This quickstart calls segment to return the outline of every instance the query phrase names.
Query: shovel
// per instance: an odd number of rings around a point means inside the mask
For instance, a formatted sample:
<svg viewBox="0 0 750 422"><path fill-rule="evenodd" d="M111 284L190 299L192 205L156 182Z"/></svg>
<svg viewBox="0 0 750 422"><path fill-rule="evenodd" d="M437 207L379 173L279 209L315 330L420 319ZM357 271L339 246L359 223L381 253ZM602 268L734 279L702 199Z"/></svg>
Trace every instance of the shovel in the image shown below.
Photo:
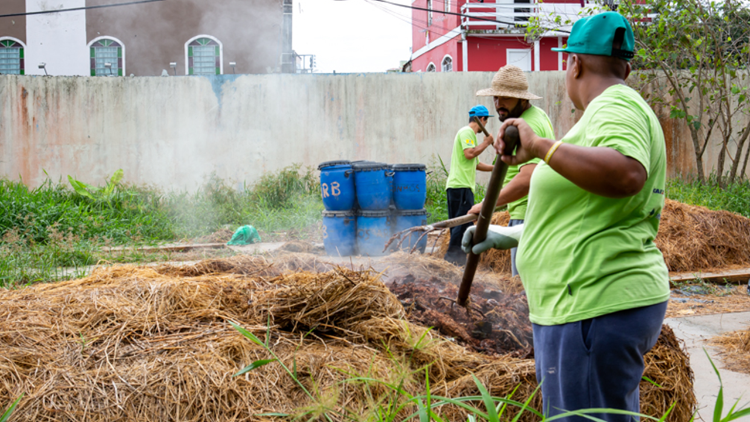
<svg viewBox="0 0 750 422"><path fill-rule="evenodd" d="M474 244L483 242L486 238L494 209L502 188L502 185L507 173L508 165L498 157L494 165L486 191L482 207L476 224L476 228L473 238ZM468 255L464 273L458 294L457 303L461 306L470 309L467 302L473 281L480 258L480 256L470 252ZM508 126L505 130L504 134L505 148L504 154L508 155L512 154L519 140L518 129L514 126ZM474 118L486 136L490 136L479 120L480 119Z"/></svg>
<svg viewBox="0 0 750 422"><path fill-rule="evenodd" d="M485 240L495 206L501 190L503 182L506 176L508 167L502 160L497 159L494 166L486 192L484 201L479 215L471 214L435 223L430 225L413 227L394 234L385 245L384 252L394 241L399 240L398 249L406 239L410 239L412 234L416 232L423 232L409 253L413 253L422 238L431 232L440 229L447 229L479 220L474 235L474 244L479 243ZM456 302L461 306L470 309L467 302L480 257L470 252ZM505 129L504 138L506 147L505 154L511 154L519 141L518 129L514 126L510 126ZM475 119L485 136L490 136L479 120Z"/></svg>

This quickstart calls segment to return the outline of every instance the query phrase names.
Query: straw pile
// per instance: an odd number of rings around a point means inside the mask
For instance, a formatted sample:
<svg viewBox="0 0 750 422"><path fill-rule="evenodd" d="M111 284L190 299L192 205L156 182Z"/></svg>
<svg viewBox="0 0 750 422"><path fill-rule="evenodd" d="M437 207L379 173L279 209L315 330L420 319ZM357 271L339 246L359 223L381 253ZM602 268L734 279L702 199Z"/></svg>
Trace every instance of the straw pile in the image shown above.
<svg viewBox="0 0 750 422"><path fill-rule="evenodd" d="M693 206L667 199L662 213L659 232L654 242L662 252L669 271L682 272L750 265L750 219L727 211L713 211L703 207ZM481 256L480 266L502 273L510 273L510 255L508 251L492 250ZM493 214L492 224L507 226L509 219L507 212ZM442 257L448 249L449 236L443 235L437 256Z"/></svg>
<svg viewBox="0 0 750 422"><path fill-rule="evenodd" d="M273 420L258 414L270 412L293 413L306 406L336 410L333 420L344 420L341 412L365 416L374 409L373 400L383 399L388 392L383 386L344 381L359 375L395 382L404 381L403 388L411 394L425 393L424 373L416 370L427 367L432 393L454 397L478 394L470 373L474 373L495 396L505 396L520 384L514 398L523 402L535 388L533 360L479 354L405 319L405 309L373 272L334 267L308 256L285 255L272 262L262 258L239 257L201 262L195 266L150 268L123 266L98 270L85 279L32 286L24 289L0 292L0 403L8 403L25 392L15 417L18 421L209 420ZM685 421L694 408L691 375L679 343L666 330L648 361L647 376L664 387L655 394L643 383L643 407L660 416L675 399L678 405L670 420ZM275 361L234 379L231 375L255 361L270 358L268 351L243 337L227 324L231 319L267 342L283 364L296 369L299 381L317 398L312 401ZM445 406L438 411L448 421L466 421L465 411ZM531 404L540 408L539 396ZM527 413L521 420L533 420Z"/></svg>
<svg viewBox="0 0 750 422"><path fill-rule="evenodd" d="M662 215L659 232L655 242L664 255L666 263L670 271L690 271L739 265L750 265L750 219L725 211L713 211L706 208L688 205L667 199Z"/></svg>
<svg viewBox="0 0 750 422"><path fill-rule="evenodd" d="M741 372L750 374L750 329L728 333L711 339L711 344L719 347L723 356L722 361L725 367L730 370L737 372Z"/></svg>

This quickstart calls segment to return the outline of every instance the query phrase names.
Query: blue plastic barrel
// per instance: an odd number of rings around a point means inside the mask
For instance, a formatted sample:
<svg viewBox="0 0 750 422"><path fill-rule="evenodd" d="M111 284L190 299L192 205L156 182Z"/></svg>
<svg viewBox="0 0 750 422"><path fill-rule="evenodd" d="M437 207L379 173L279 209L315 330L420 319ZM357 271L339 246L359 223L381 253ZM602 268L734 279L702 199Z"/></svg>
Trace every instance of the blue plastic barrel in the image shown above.
<svg viewBox="0 0 750 422"><path fill-rule="evenodd" d="M388 186L389 198L390 198L389 207L391 206L395 206L394 203L393 195L394 187L394 177L395 173L393 169L393 165L389 165L388 168L390 172L386 174Z"/></svg>
<svg viewBox="0 0 750 422"><path fill-rule="evenodd" d="M356 247L356 214L352 211L323 211L323 235L324 245L326 252L329 256L350 256L355 255Z"/></svg>
<svg viewBox="0 0 750 422"><path fill-rule="evenodd" d="M402 210L420 210L424 207L426 199L426 166L423 164L395 164L392 167L394 173L393 192L394 203L397 209Z"/></svg>
<svg viewBox="0 0 750 422"><path fill-rule="evenodd" d="M391 236L391 226L389 222L390 211L386 210L373 211L367 210L361 210L357 212L357 248L360 255L367 256L382 256L388 253L383 251L385 245Z"/></svg>
<svg viewBox="0 0 750 422"><path fill-rule="evenodd" d="M361 162L363 163L356 163L352 166L354 173L356 197L359 208L363 210L387 210L390 204L391 200L389 195L388 178L392 173L388 165L381 163Z"/></svg>
<svg viewBox="0 0 750 422"><path fill-rule="evenodd" d="M329 211L346 211L353 210L356 196L355 190L353 170L350 162L343 160L325 162L319 165L322 197L325 209Z"/></svg>
<svg viewBox="0 0 750 422"><path fill-rule="evenodd" d="M395 233L417 226L422 226L427 225L428 212L424 209L419 210L397 210L394 212L395 218L394 227L393 229ZM420 232L415 232L408 236L401 245L401 250L408 251L415 245L422 233ZM417 248L421 254L425 252L427 244L427 237L426 235L419 243Z"/></svg>

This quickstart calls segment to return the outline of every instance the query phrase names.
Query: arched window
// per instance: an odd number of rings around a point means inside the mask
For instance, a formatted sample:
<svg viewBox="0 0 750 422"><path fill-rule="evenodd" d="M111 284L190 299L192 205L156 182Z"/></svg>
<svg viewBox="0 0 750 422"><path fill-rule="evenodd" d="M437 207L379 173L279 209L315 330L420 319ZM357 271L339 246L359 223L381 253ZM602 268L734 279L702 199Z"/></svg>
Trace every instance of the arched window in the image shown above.
<svg viewBox="0 0 750 422"><path fill-rule="evenodd" d="M187 75L218 75L223 73L222 59L222 45L216 38L206 35L202 35L192 39L186 43L187 69Z"/></svg>
<svg viewBox="0 0 750 422"><path fill-rule="evenodd" d="M24 45L18 40L7 37L5 38L0 38L0 74L10 74L23 75L25 74Z"/></svg>
<svg viewBox="0 0 750 422"><path fill-rule="evenodd" d="M435 67L434 63L430 63L427 67L426 72L436 72L436 65Z"/></svg>
<svg viewBox="0 0 750 422"><path fill-rule="evenodd" d="M90 71L91 76L123 76L124 72L124 48L122 42L112 37L98 37L89 44L90 52Z"/></svg>
<svg viewBox="0 0 750 422"><path fill-rule="evenodd" d="M444 58L441 65L442 67L442 71L445 72L449 72L453 71L452 64L452 58L448 55L444 57Z"/></svg>

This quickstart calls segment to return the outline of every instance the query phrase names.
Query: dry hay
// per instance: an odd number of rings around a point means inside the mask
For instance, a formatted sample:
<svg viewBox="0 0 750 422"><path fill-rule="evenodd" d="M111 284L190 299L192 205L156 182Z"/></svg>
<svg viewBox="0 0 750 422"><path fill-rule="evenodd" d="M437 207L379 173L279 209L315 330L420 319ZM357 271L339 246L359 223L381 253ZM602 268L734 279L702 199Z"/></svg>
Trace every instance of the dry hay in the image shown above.
<svg viewBox="0 0 750 422"><path fill-rule="evenodd" d="M281 253L271 259L262 256L244 255L239 255L229 258L212 259L204 260L192 265L174 265L168 264L157 266L154 270L163 275L181 277L195 277L216 274L230 274L248 277L266 277L277 276L285 272L306 271L324 272L333 269L334 265L312 254L288 253Z"/></svg>
<svg viewBox="0 0 750 422"><path fill-rule="evenodd" d="M664 255L666 264L670 271L690 271L702 269L719 268L735 265L750 265L750 219L727 211L713 211L703 207L692 206L667 199L662 213L659 232L655 242Z"/></svg>
<svg viewBox="0 0 750 422"><path fill-rule="evenodd" d="M210 234L201 237L195 238L193 242L198 244L207 243L226 243L230 241L235 231L229 228L224 227Z"/></svg>
<svg viewBox="0 0 750 422"><path fill-rule="evenodd" d="M279 250L284 252L299 253L307 253L319 255L325 255L325 251L322 246L318 246L308 241L296 240L292 240L285 243L281 246Z"/></svg>
<svg viewBox="0 0 750 422"><path fill-rule="evenodd" d="M727 211L715 211L702 207L689 205L667 199L661 216L660 227L655 242L662 252L669 271L680 272L750 265L750 219ZM481 256L480 266L491 269L496 272L510 273L510 253L506 251L491 250ZM509 221L509 214L505 212L493 214L492 224L506 226ZM448 248L449 236L443 234L437 256L443 257Z"/></svg>
<svg viewBox="0 0 750 422"><path fill-rule="evenodd" d="M722 362L724 367L732 371L750 374L750 329L747 329L724 334L711 339L711 345L718 346L722 357Z"/></svg>
<svg viewBox="0 0 750 422"><path fill-rule="evenodd" d="M640 384L640 394L641 412L650 415L663 415L672 403L677 400L673 413L666 420L679 421L690 421L697 403L693 388L694 376L693 372L689 365L689 358L685 350L684 342L676 337L669 326L663 324L661 334L656 344L644 358L645 367L644 376L655 382L658 386L653 384L647 380L642 380Z"/></svg>
<svg viewBox="0 0 750 422"><path fill-rule="evenodd" d="M405 377L404 389L412 394L425 393L424 376L417 369L428 366L433 394L458 396L478 394L470 374L475 373L495 396L505 396L520 384L514 398L523 401L535 388L533 360L476 353L404 319L402 306L372 272L338 268L320 273L284 270L300 264L288 256L279 263L240 257L222 261L208 260L178 274L175 267L150 268L127 266L99 269L85 279L33 286L18 290L0 292L0 403L8 403L25 392L15 416L16 420L95 421L136 420L267 420L256 415L267 412L292 412L312 402L277 363L271 363L234 379L231 375L255 360L270 358L267 351L241 336L226 321L235 321L269 343L282 362L297 369L301 382L334 409L346 408L362 416L373 409L367 397L382 398L387 392L384 388L343 381L359 374L390 381ZM671 421L685 421L694 407L689 368L671 332L665 332L648 359L647 376L664 387L656 401L647 384L643 384L643 406L651 406L654 415L661 415L673 400L679 401ZM466 421L465 411L445 406L438 411L448 421ZM679 381L686 391L673 391L673 381ZM540 408L539 396L531 405ZM534 420L527 414L522 421Z"/></svg>

